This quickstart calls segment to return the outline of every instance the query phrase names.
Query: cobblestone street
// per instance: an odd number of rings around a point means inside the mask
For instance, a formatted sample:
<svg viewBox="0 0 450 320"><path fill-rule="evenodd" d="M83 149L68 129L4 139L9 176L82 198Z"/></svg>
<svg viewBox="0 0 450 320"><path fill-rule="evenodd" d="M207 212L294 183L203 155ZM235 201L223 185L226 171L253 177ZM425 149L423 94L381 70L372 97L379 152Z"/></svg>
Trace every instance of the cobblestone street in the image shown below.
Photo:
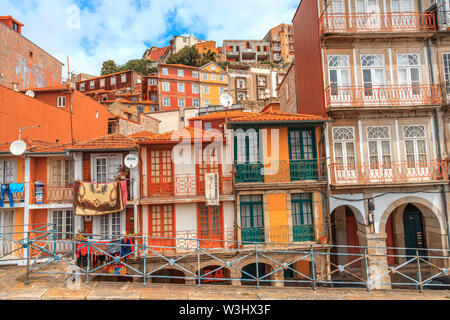
<svg viewBox="0 0 450 320"><path fill-rule="evenodd" d="M5 300L118 300L201 300L450 300L450 290L426 290L422 293L416 290L377 290L369 292L364 289L320 288L315 291L308 288L286 288L264 287L260 289L252 287L240 287L204 285L200 288L190 285L162 284L150 284L146 286L141 283L124 283L102 282L93 281L88 285L82 283L78 289L72 290L68 288L62 275L31 275L29 284L25 285L25 267L0 267L0 299Z"/></svg>

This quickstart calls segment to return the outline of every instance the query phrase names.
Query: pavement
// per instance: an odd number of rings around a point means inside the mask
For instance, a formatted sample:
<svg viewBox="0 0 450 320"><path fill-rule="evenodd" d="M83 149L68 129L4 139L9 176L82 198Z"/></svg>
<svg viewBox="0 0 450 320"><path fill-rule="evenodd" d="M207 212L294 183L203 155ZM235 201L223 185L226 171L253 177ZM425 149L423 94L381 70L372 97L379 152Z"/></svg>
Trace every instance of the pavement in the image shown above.
<svg viewBox="0 0 450 320"><path fill-rule="evenodd" d="M194 285L164 284L150 283L146 285L136 282L106 282L92 281L87 285L84 281L76 287L68 286L64 275L31 274L27 285L25 279L26 267L9 266L0 268L0 300L450 300L450 290L426 290L422 293L417 290L401 289L367 291L366 289L354 288L319 288L315 291L310 288L278 287L263 287L259 288L242 286L204 285L200 287ZM45 271L58 271L50 268Z"/></svg>

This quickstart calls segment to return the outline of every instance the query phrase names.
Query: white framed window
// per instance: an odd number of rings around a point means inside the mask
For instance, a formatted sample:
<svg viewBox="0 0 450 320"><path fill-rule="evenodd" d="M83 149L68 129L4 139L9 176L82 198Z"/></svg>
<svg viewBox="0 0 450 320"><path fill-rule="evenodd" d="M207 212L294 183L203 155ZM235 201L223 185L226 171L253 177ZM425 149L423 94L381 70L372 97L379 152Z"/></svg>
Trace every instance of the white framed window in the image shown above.
<svg viewBox="0 0 450 320"><path fill-rule="evenodd" d="M399 85L407 85L413 87L413 94L420 94L420 68L421 68L420 64L419 55L417 54L397 54L397 63L398 73Z"/></svg>
<svg viewBox="0 0 450 320"><path fill-rule="evenodd" d="M219 81L223 82L224 80L224 75L223 74L219 74Z"/></svg>
<svg viewBox="0 0 450 320"><path fill-rule="evenodd" d="M170 84L167 82L162 82L162 90L165 91L170 91Z"/></svg>
<svg viewBox="0 0 450 320"><path fill-rule="evenodd" d="M152 94L151 97L151 101L156 101L157 100L157 96L154 94Z"/></svg>
<svg viewBox="0 0 450 320"><path fill-rule="evenodd" d="M184 70L180 69L178 69L177 72L177 76L180 77L184 77Z"/></svg>
<svg viewBox="0 0 450 320"><path fill-rule="evenodd" d="M94 234L98 235L98 239L108 239L117 238L125 234L125 211L118 212L99 216L93 216L93 226Z"/></svg>
<svg viewBox="0 0 450 320"><path fill-rule="evenodd" d="M203 85L203 94L209 94L209 86L205 85L204 87Z"/></svg>
<svg viewBox="0 0 450 320"><path fill-rule="evenodd" d="M153 78L149 78L148 81L148 85L152 86L157 84L157 79Z"/></svg>
<svg viewBox="0 0 450 320"><path fill-rule="evenodd" d="M208 107L209 105L209 99L204 99L203 102L203 107Z"/></svg>
<svg viewBox="0 0 450 320"><path fill-rule="evenodd" d="M210 77L212 81L216 81L216 74L215 73L211 73Z"/></svg>
<svg viewBox="0 0 450 320"><path fill-rule="evenodd" d="M179 98L178 101L178 107L185 107L185 99L183 98Z"/></svg>
<svg viewBox="0 0 450 320"><path fill-rule="evenodd" d="M415 167L417 164L422 167L427 167L427 139L425 127L424 125L409 125L407 126L403 126L403 131L405 142L405 148L408 167Z"/></svg>
<svg viewBox="0 0 450 320"><path fill-rule="evenodd" d="M94 89L95 87L95 81L90 81L90 89Z"/></svg>
<svg viewBox="0 0 450 320"><path fill-rule="evenodd" d="M66 210L62 209L60 210L49 210L49 214L48 219L49 223L55 224L56 230L56 240L72 239L74 234L74 214L73 210Z"/></svg>
<svg viewBox="0 0 450 320"><path fill-rule="evenodd" d="M208 80L208 73L205 73L205 71L202 75L202 79L204 80Z"/></svg>
<svg viewBox="0 0 450 320"><path fill-rule="evenodd" d="M199 85L192 85L192 92L195 93L199 93Z"/></svg>
<svg viewBox="0 0 450 320"><path fill-rule="evenodd" d="M103 87L105 87L105 79L103 78L101 79L100 79L99 83L100 81L100 85L101 89Z"/></svg>
<svg viewBox="0 0 450 320"><path fill-rule="evenodd" d="M193 99L193 107L200 107L199 99Z"/></svg>
<svg viewBox="0 0 450 320"><path fill-rule="evenodd" d="M213 64L211 67L211 70L215 70L215 66Z"/></svg>
<svg viewBox="0 0 450 320"><path fill-rule="evenodd" d="M223 88L225 87L219 87L219 94L222 95L223 94L225 89Z"/></svg>
<svg viewBox="0 0 450 320"><path fill-rule="evenodd" d="M207 131L211 130L211 122L205 122L204 126L204 130Z"/></svg>
<svg viewBox="0 0 450 320"><path fill-rule="evenodd" d="M170 98L168 97L164 97L163 100L163 106L168 107L170 106Z"/></svg>
<svg viewBox="0 0 450 320"><path fill-rule="evenodd" d="M85 91L85 83L83 82L84 83L80 83L80 91Z"/></svg>
<svg viewBox="0 0 450 320"><path fill-rule="evenodd" d="M168 69L169 68L162 68L162 75L168 75L169 74Z"/></svg>
<svg viewBox="0 0 450 320"><path fill-rule="evenodd" d="M110 83L111 85L115 85L116 83L116 78L117 77L114 76L110 77Z"/></svg>
<svg viewBox="0 0 450 320"><path fill-rule="evenodd" d="M142 105L138 105L137 107L137 111L140 113L144 113L144 107Z"/></svg>
<svg viewBox="0 0 450 320"><path fill-rule="evenodd" d="M91 178L93 182L100 183L107 183L114 182L116 177L119 173L118 170L122 165L123 161L122 159L122 155L114 154L110 154L106 155L91 155L91 163L93 167L92 174Z"/></svg>
<svg viewBox="0 0 450 320"><path fill-rule="evenodd" d="M14 160L0 160L0 184L16 183L16 161Z"/></svg>
<svg viewBox="0 0 450 320"><path fill-rule="evenodd" d="M350 78L350 71L349 56L345 55L329 55L328 58L329 82L331 89L331 95L338 95L338 90L332 90L341 87L350 86L351 83Z"/></svg>
<svg viewBox="0 0 450 320"><path fill-rule="evenodd" d="M370 169L378 169L380 165L384 168L390 168L392 156L391 155L391 146L390 142L391 138L390 132L390 128L385 126L381 127L367 127L368 146Z"/></svg>
<svg viewBox="0 0 450 320"><path fill-rule="evenodd" d="M10 233L14 232L15 226L14 228L15 222L15 210L10 209L12 210L0 210L0 234L3 233ZM5 247L6 244L11 244L11 242L7 240L1 239L0 240L0 254L5 254L10 252L12 248ZM8 237L7 234L6 237Z"/></svg>
<svg viewBox="0 0 450 320"><path fill-rule="evenodd" d="M354 169L356 163L355 148L355 132L354 127L335 127L332 129L333 137L334 159L336 164L341 167L345 167L349 169Z"/></svg>
<svg viewBox="0 0 450 320"><path fill-rule="evenodd" d="M121 82L124 83L126 82L127 75L126 74L122 74L121 77Z"/></svg>
<svg viewBox="0 0 450 320"><path fill-rule="evenodd" d="M185 87L184 83L179 83L178 82L177 87L178 92L185 92Z"/></svg>
<svg viewBox="0 0 450 320"><path fill-rule="evenodd" d="M372 96L373 94L372 88L374 87L381 86L385 84L385 80L384 57L381 55L361 55L362 75L363 82L364 88L364 96Z"/></svg>
<svg viewBox="0 0 450 320"><path fill-rule="evenodd" d="M72 185L73 181L73 164L72 160L64 159L50 159L49 162L49 176L48 180L50 186L66 187Z"/></svg>
<svg viewBox="0 0 450 320"><path fill-rule="evenodd" d="M192 77L195 78L199 79L198 78L198 72L197 71L193 71L192 73Z"/></svg>
<svg viewBox="0 0 450 320"><path fill-rule="evenodd" d="M57 106L60 107L66 107L66 96L61 96L57 97Z"/></svg>
<svg viewBox="0 0 450 320"><path fill-rule="evenodd" d="M391 0L391 12L414 12L412 0Z"/></svg>

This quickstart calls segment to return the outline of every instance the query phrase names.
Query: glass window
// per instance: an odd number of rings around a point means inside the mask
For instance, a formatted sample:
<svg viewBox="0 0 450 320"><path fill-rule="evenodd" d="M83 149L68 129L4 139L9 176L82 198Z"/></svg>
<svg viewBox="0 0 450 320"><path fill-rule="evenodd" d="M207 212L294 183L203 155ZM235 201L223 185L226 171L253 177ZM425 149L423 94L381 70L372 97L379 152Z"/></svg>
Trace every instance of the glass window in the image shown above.
<svg viewBox="0 0 450 320"><path fill-rule="evenodd" d="M209 86L203 86L203 93L205 94L209 94Z"/></svg>
<svg viewBox="0 0 450 320"><path fill-rule="evenodd" d="M200 107L199 100L200 99L193 99L193 107Z"/></svg>
<svg viewBox="0 0 450 320"><path fill-rule="evenodd" d="M193 85L192 88L193 93L199 93L199 86L197 85Z"/></svg>
<svg viewBox="0 0 450 320"><path fill-rule="evenodd" d="M208 73L205 73L205 71L202 75L202 79L204 80L208 80Z"/></svg>
<svg viewBox="0 0 450 320"><path fill-rule="evenodd" d="M163 91L170 91L170 84L168 82L164 82L162 83Z"/></svg>
<svg viewBox="0 0 450 320"><path fill-rule="evenodd" d="M198 78L198 72L197 71L193 71L192 73L192 77L194 78Z"/></svg>
<svg viewBox="0 0 450 320"><path fill-rule="evenodd" d="M408 126L404 126L403 130L405 141L405 145L408 167L411 168L415 167L417 165L421 167L427 167L427 152L425 126L421 125L412 125Z"/></svg>
<svg viewBox="0 0 450 320"><path fill-rule="evenodd" d="M185 88L184 83L178 83L177 88L178 88L178 92L184 92L185 90Z"/></svg>
<svg viewBox="0 0 450 320"><path fill-rule="evenodd" d="M334 159L339 169L347 168L345 169L354 169L355 163L355 142L354 127L336 127L332 129L333 133Z"/></svg>
<svg viewBox="0 0 450 320"><path fill-rule="evenodd" d="M90 81L90 89L94 89L95 87L95 81Z"/></svg>
<svg viewBox="0 0 450 320"><path fill-rule="evenodd" d="M73 239L74 227L74 214L72 210L56 210L52 212L51 219L51 224L55 224L56 230L56 237L58 240L69 239Z"/></svg>
<svg viewBox="0 0 450 320"><path fill-rule="evenodd" d="M105 79L103 78L101 79L100 80L100 87L104 87L105 85Z"/></svg>
<svg viewBox="0 0 450 320"><path fill-rule="evenodd" d="M167 106L166 107L170 106L170 98L166 97L164 97L163 100L163 106Z"/></svg>
<svg viewBox="0 0 450 320"><path fill-rule="evenodd" d="M391 168L391 162L390 131L388 127L367 127L368 136L369 144L368 143L369 151L369 157L370 165L371 169L375 169L379 168L380 163L383 168Z"/></svg>
<svg viewBox="0 0 450 320"><path fill-rule="evenodd" d="M162 68L162 75L168 75L169 73L168 72L168 68Z"/></svg>
<svg viewBox="0 0 450 320"><path fill-rule="evenodd" d="M125 83L127 79L126 80L127 76L126 74L122 74L121 77L121 82L124 83Z"/></svg>
<svg viewBox="0 0 450 320"><path fill-rule="evenodd" d="M111 85L115 85L116 83L116 78L117 77L114 76L110 77L110 83Z"/></svg>
<svg viewBox="0 0 450 320"><path fill-rule="evenodd" d="M240 196L241 234L242 241L259 242L265 242L263 208L262 195L249 195L247 196Z"/></svg>
<svg viewBox="0 0 450 320"><path fill-rule="evenodd" d="M185 107L185 99L183 98L179 98L178 101L178 107Z"/></svg>
<svg viewBox="0 0 450 320"><path fill-rule="evenodd" d="M216 74L215 73L211 73L211 75L210 76L212 81L216 81Z"/></svg>
<svg viewBox="0 0 450 320"><path fill-rule="evenodd" d="M184 77L184 71L180 69L178 69L177 73L178 77Z"/></svg>

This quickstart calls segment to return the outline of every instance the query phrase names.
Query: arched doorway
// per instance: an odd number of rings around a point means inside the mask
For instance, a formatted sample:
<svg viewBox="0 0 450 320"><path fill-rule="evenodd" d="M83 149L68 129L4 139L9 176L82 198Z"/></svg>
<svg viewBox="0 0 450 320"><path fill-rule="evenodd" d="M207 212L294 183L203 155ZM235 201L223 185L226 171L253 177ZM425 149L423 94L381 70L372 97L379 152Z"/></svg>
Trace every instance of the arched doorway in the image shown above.
<svg viewBox="0 0 450 320"><path fill-rule="evenodd" d="M207 266L201 269L200 271L200 275L204 277L209 279L202 279L201 282L203 284L210 284L227 285L231 285L231 280L223 280L226 279L230 279L230 271L226 268L221 268L220 266L216 265L210 265L212 266Z"/></svg>
<svg viewBox="0 0 450 320"><path fill-rule="evenodd" d="M185 284L185 276L184 272L181 271L176 269L164 269L156 272L151 275L156 276L158 277L152 277L152 283L164 283L181 284Z"/></svg>
<svg viewBox="0 0 450 320"><path fill-rule="evenodd" d="M241 277L241 285L247 285L256 286L258 282L252 278L257 276L257 274L260 279L271 272L273 268L269 265L264 263L253 263L249 264L242 268ZM263 278L264 281L260 281L260 286L271 286L271 282L265 282L266 280L270 280L273 278L270 276Z"/></svg>
<svg viewBox="0 0 450 320"><path fill-rule="evenodd" d="M421 211L417 207L412 204L408 204L405 208L403 214L403 225L405 241L406 254L408 257L412 256L416 256L416 250L407 248L426 248L425 236L424 232L423 223L423 217ZM420 256L424 256L425 254L424 250L419 250L418 252Z"/></svg>
<svg viewBox="0 0 450 320"><path fill-rule="evenodd" d="M331 249L331 262L335 265L345 265L350 262L358 259L361 250L358 248L360 245L358 234L358 222L352 208L346 205L336 208L331 215L332 243L337 246L349 246L347 247L335 247ZM361 262L360 260L352 263L348 266L355 267L360 266ZM332 269L336 267L332 265Z"/></svg>
<svg viewBox="0 0 450 320"><path fill-rule="evenodd" d="M301 260L294 263L290 264L288 269L284 270L283 274L284 280L284 286L310 287L311 285L309 281L311 278L312 270L311 272L312 267L311 262L306 260ZM292 271L293 268L296 272ZM305 282L299 282L301 281L307 281Z"/></svg>

